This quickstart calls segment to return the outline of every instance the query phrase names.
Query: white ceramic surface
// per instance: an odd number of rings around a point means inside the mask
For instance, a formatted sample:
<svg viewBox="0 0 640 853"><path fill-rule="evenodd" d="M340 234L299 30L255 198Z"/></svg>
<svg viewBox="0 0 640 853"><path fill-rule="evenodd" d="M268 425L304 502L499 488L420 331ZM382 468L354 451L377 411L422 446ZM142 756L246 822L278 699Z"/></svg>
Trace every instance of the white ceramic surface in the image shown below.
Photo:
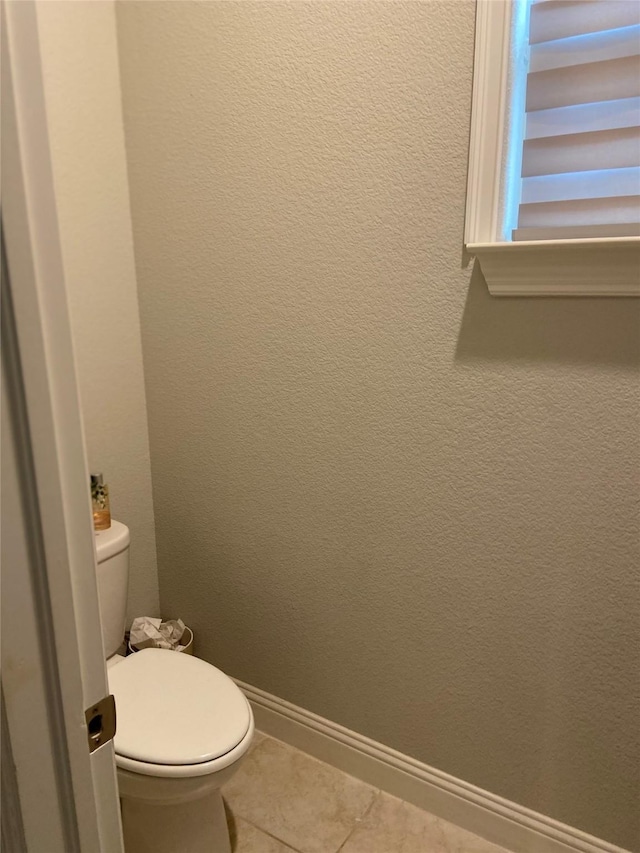
<svg viewBox="0 0 640 853"><path fill-rule="evenodd" d="M129 555L130 535L128 527L118 521L112 520L111 527L103 531L96 531L95 538L97 561L97 581L104 650L107 659L114 655L123 643L125 627L129 571Z"/></svg>
<svg viewBox="0 0 640 853"><path fill-rule="evenodd" d="M250 726L251 714L245 697L231 679L215 667L197 658L161 649L145 649L129 657L109 672L109 688L115 697L118 711L118 725L115 741L116 754L139 761L165 765L193 765L211 761L230 752L243 740Z"/></svg>

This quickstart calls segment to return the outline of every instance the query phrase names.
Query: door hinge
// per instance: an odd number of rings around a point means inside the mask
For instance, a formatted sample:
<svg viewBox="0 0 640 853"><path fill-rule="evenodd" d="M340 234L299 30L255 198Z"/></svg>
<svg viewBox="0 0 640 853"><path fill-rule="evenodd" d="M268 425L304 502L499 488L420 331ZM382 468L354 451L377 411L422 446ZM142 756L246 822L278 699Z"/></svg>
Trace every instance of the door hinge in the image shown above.
<svg viewBox="0 0 640 853"><path fill-rule="evenodd" d="M113 695L107 695L97 703L93 705L85 711L85 716L87 727L87 732L89 751L91 753L114 738L116 731L116 715L115 700Z"/></svg>

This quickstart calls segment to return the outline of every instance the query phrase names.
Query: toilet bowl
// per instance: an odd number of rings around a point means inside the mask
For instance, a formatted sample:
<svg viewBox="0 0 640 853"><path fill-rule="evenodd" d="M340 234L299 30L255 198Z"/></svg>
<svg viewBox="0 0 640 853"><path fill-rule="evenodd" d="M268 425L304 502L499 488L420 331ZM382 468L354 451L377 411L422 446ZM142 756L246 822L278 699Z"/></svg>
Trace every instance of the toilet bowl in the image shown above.
<svg viewBox="0 0 640 853"><path fill-rule="evenodd" d="M163 649L146 649L124 658L115 652L123 641L128 570L129 531L124 525L113 521L111 529L97 534L98 586L110 692L114 695L116 706L116 732L114 744L126 853L232 853L220 788L232 777L250 746L255 728L250 704L234 682L219 669L198 658Z"/></svg>

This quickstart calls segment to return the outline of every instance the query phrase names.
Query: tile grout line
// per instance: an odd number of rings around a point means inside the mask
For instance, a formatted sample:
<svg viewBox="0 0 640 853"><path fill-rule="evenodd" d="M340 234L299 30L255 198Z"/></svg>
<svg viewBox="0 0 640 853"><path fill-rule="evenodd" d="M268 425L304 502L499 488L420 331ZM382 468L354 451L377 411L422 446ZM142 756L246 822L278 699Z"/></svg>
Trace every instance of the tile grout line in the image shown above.
<svg viewBox="0 0 640 853"><path fill-rule="evenodd" d="M271 832L244 816L238 813L235 817L239 818L261 833L274 840L279 844L283 845L294 853L304 853L298 848L293 846L283 839L275 835ZM250 754L255 754L266 741L271 740L275 741L290 750L301 751L287 744L260 731L261 736L258 742L253 744L250 750ZM320 763L324 763L318 759L314 759Z"/></svg>
<svg viewBox="0 0 640 853"><path fill-rule="evenodd" d="M240 815L237 816L246 823L250 825L261 833L271 838L292 851L292 853L304 853L297 848L294 847L287 842L250 820Z"/></svg>
<svg viewBox="0 0 640 853"><path fill-rule="evenodd" d="M375 789L375 794L370 804L360 818L358 818L354 821L354 825L349 833L336 852L337 853L341 853L349 840L361 826L367 817L371 812L382 793L381 789Z"/></svg>
<svg viewBox="0 0 640 853"><path fill-rule="evenodd" d="M336 847L324 848L324 853L344 853L350 841L364 825L376 806L386 794L382 790L359 779L314 755L310 755L303 750L287 742L261 732L261 737L258 743L252 746L251 754L259 753L270 740L289 753L298 753L313 762L363 785L371 790L372 799L360 816L352 818L352 824L346 826L347 835ZM253 819L249 819L238 812L237 817L261 834L273 840L291 853L305 853L306 839L296 840L294 844L280 837L272 831L263 827ZM392 800L396 800L398 804L413 808L434 820L433 830L437 830L437 845L440 846L440 841L446 842L448 821L430 813L395 796L389 795ZM505 848L501 848L489 843L491 853L513 853ZM451 828L465 833L469 832L456 824L451 824ZM619 851L619 853L627 853L627 851ZM478 840L482 840L478 835Z"/></svg>
<svg viewBox="0 0 640 853"><path fill-rule="evenodd" d="M253 745L249 754L252 755L260 751L262 746L269 741L273 741L289 751L299 753L309 759L343 776L350 778L371 789L373 793L371 801L362 814L354 819L353 824L349 829L347 835L334 851L328 853L340 853L346 844L369 814L383 791L358 779L350 774L336 768L329 763L309 754L302 750L288 743L270 735L260 732L261 736L258 742ZM232 812L233 816L240 819L261 833L281 844L293 853L305 853L303 851L241 814L236 814Z"/></svg>
<svg viewBox="0 0 640 853"><path fill-rule="evenodd" d="M370 786L374 793L371 802L360 817L354 819L353 825L344 840L335 851L335 853L341 853L345 845L357 830L361 824L369 814L382 793L380 789ZM272 736L263 733L263 738L258 747L266 740L270 739L275 741L290 750L298 752L333 770L338 770L330 764L297 748L286 742ZM287 843L258 826L254 827L267 834L271 837L287 846ZM342 775L347 776L360 782L362 781L344 771L338 771ZM296 853L304 853L294 848L290 849L295 849Z"/></svg>

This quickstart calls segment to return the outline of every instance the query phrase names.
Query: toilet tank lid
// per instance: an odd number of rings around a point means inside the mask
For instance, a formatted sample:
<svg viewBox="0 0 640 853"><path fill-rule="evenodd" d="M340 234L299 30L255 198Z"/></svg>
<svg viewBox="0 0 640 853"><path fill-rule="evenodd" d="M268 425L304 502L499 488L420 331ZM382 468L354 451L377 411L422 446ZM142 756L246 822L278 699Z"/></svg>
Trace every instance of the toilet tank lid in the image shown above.
<svg viewBox="0 0 640 853"><path fill-rule="evenodd" d="M101 563L123 551L129 547L130 541L130 534L127 526L113 519L110 528L95 532L95 539L98 563Z"/></svg>

